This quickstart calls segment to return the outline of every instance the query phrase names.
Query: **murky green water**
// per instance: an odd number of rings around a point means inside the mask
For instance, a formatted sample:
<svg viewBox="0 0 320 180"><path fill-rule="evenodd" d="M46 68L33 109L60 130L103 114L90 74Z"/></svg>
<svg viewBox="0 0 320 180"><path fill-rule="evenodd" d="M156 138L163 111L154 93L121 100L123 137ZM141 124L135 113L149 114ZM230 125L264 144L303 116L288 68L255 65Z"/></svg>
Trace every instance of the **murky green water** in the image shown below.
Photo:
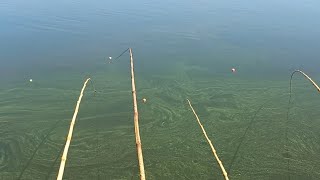
<svg viewBox="0 0 320 180"><path fill-rule="evenodd" d="M186 98L190 99L228 172L230 179L320 179L320 132L319 109L320 97L310 83L298 74L294 75L292 102L287 120L290 74L295 69L302 69L320 83L319 39L320 23L317 19L320 15L319 2L312 0L302 2L296 1L206 1L129 1L125 0L115 1L76 1L2 0L0 4L0 146L0 179L56 179L62 150L79 93L86 76L94 79L87 87L79 112L65 170L64 179L138 179L138 173L134 134L131 90L128 53L110 65L106 58L110 56L115 57L128 47L133 47L138 99L147 98L147 104L139 103L140 127L147 179L224 179L216 162L187 103ZM229 70L234 67L238 70L235 74Z"/></svg>

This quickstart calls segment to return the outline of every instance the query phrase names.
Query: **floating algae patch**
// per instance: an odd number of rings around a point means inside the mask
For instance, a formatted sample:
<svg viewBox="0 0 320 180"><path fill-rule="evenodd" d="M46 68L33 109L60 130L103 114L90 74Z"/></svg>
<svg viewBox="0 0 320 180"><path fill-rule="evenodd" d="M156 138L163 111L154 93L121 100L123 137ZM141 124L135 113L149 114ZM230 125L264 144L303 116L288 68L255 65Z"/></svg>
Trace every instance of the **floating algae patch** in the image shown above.
<svg viewBox="0 0 320 180"><path fill-rule="evenodd" d="M282 174L275 174L269 175L269 178L267 179L274 180L288 180L286 179L291 180L318 180L318 178L306 173L298 174L292 173L289 175L288 175L284 173Z"/></svg>
<svg viewBox="0 0 320 180"><path fill-rule="evenodd" d="M209 108L205 106L200 103L196 103L195 102L194 107L197 108L197 113L198 111L200 115L200 112L202 117L206 117L210 116L210 113L208 109L209 109Z"/></svg>
<svg viewBox="0 0 320 180"><path fill-rule="evenodd" d="M0 171L4 172L7 171L12 171L16 169L18 164L18 159L19 151L18 147L15 142L10 142L5 140L0 142Z"/></svg>
<svg viewBox="0 0 320 180"><path fill-rule="evenodd" d="M12 156L12 152L9 145L5 143L1 142L0 143L0 170L4 170L9 166L10 166L9 158Z"/></svg>
<svg viewBox="0 0 320 180"><path fill-rule="evenodd" d="M291 153L289 152L286 152L282 153L282 156L285 158L291 159L293 157Z"/></svg>
<svg viewBox="0 0 320 180"><path fill-rule="evenodd" d="M210 107L215 108L229 108L234 109L238 108L235 98L235 95L233 94L217 94L219 95L214 95L209 98L210 102Z"/></svg>

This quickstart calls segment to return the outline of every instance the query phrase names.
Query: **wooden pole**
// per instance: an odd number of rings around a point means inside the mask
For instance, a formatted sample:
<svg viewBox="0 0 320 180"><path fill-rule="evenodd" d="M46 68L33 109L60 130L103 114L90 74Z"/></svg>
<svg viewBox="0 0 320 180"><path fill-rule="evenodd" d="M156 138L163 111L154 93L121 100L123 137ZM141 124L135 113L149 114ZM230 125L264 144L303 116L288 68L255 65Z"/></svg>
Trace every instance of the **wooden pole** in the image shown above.
<svg viewBox="0 0 320 180"><path fill-rule="evenodd" d="M62 180L64 172L65 165L67 158L68 151L71 141L74 127L77 115L81 101L82 97L83 97L83 93L90 78L88 78L85 82L83 86L78 100L76 106L72 120L70 126L69 131L66 142L65 146L61 160L61 162L57 178L57 180Z"/></svg>
<svg viewBox="0 0 320 180"><path fill-rule="evenodd" d="M200 126L205 137L211 148L212 152L216 159L220 167L225 178L225 180L229 180L227 173L224 167L222 162L219 158L213 145L211 141L208 137L205 130L198 117L198 116L192 106L190 101L187 99L188 102L198 122L199 126Z"/></svg>
<svg viewBox="0 0 320 180"><path fill-rule="evenodd" d="M304 77L308 79L318 91L319 92L320 92L320 88L319 87L307 74L300 70L296 70L292 73L290 81L290 94L291 92L291 82L293 75L297 72L301 73Z"/></svg>
<svg viewBox="0 0 320 180"><path fill-rule="evenodd" d="M135 82L134 75L134 68L133 59L132 50L133 49L129 48L130 58L131 68L131 72L132 90L133 101L134 119L134 126L135 132L136 146L138 159L140 172L140 180L145 180L145 174L143 158L141 141L140 136L139 130L138 113L137 101L136 94Z"/></svg>

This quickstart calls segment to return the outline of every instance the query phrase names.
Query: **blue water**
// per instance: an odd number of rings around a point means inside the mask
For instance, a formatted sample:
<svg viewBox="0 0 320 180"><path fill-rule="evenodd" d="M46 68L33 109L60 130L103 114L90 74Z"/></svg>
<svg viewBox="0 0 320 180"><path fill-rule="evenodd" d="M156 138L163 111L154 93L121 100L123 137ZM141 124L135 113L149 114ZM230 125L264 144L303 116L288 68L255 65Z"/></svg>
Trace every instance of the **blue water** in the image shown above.
<svg viewBox="0 0 320 180"><path fill-rule="evenodd" d="M245 141L233 165L235 169L230 175L232 179L304 179L319 178L320 167L314 166L320 158L316 154L295 156L299 150L308 154L319 151L319 139L316 135L319 99L313 87L301 77L297 77L294 100L289 113L296 123L286 124L289 76L294 69L302 69L315 79L320 81L319 61L320 37L320 2L315 0L298 1L281 0L258 1L240 0L161 1L147 0L129 1L73 0L39 1L1 0L0 5L0 124L2 135L0 139L0 177L7 179L52 179L56 177L59 155L82 83L86 77L92 77L97 93L93 93L93 86L89 87L81 110L79 124L76 128L75 149L70 149L70 159L67 163L66 179L124 179L137 178L136 158L134 146L128 55L123 56L112 64L108 63L108 56L115 57L129 47L133 48L136 69L138 97L147 96L151 104L146 107L141 105L142 140L146 149L145 161L148 179L213 179L222 178L215 162L211 157L208 147L204 142L199 145L193 143L204 140L185 100L188 96L193 99L213 138L217 139L217 149L229 167L241 136L256 112L266 99L275 98L257 116L262 118L260 122L269 122L270 118L281 124L253 125L249 129L251 140ZM256 159L266 153L252 147L252 154L240 154L242 148L249 150L252 142L264 142L263 137L253 135L251 129L264 129L268 141L275 142L267 152L279 152L285 145L284 130L289 127L291 155L270 155L268 163ZM311 158L307 171L299 159ZM220 131L210 124L210 120L221 125ZM299 133L293 128L303 127L299 122L307 126ZM286 167L287 157L290 156L291 168ZM275 132L268 131L269 125L274 125ZM198 152L206 153L203 158L196 156ZM237 68L237 73L231 74L230 68ZM188 137L188 127L194 134ZM232 132L225 134L224 127ZM273 138L270 134L279 135ZM231 118L232 122L224 122ZM309 114L308 118L302 114Z"/></svg>

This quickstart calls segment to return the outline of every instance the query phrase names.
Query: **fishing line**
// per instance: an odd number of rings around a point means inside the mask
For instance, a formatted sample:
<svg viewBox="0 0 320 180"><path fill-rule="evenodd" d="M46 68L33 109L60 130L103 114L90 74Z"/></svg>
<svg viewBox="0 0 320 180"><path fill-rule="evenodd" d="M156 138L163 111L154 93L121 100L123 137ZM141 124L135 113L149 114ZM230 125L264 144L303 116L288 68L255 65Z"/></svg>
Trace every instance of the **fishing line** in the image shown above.
<svg viewBox="0 0 320 180"><path fill-rule="evenodd" d="M92 87L94 92L98 92L96 90L94 81L91 79L91 81Z"/></svg>
<svg viewBox="0 0 320 180"><path fill-rule="evenodd" d="M98 164L102 164L101 161L102 157L101 159L97 156L100 154L99 151L101 146L100 145L100 135L99 137L100 133L100 129L99 127L101 126L98 126L94 129L96 129L95 131L97 142L97 146L95 150L96 156L98 163ZM97 179L100 180L100 176L101 170L99 165L97 168Z"/></svg>
<svg viewBox="0 0 320 180"><path fill-rule="evenodd" d="M98 152L100 149L99 133L99 128L97 127L95 130L97 137L97 148L95 150L96 155L100 154ZM91 78L91 82L93 90L93 97L95 97L97 93L100 93L96 90L95 83ZM52 165L52 169L55 164L60 155L61 155L62 149L61 149L54 162ZM100 167L98 167L97 170L97 179L99 180L100 178ZM100 158L97 158L98 164L100 164L100 160L101 162ZM52 171L50 171L47 176L48 179ZM90 77L92 77L91 75Z"/></svg>
<svg viewBox="0 0 320 180"><path fill-rule="evenodd" d="M135 176L135 172L134 174L135 170L136 167L134 166L132 169L132 173L131 180L133 180Z"/></svg>
<svg viewBox="0 0 320 180"><path fill-rule="evenodd" d="M23 174L25 171L30 165L33 159L40 148L44 143L47 139L53 130L58 127L59 123L64 119L61 119L59 120L53 125L45 136L41 141L34 151L33 152L30 158L26 164L23 168L18 177L18 180L20 180L21 179Z"/></svg>
<svg viewBox="0 0 320 180"><path fill-rule="evenodd" d="M287 156L288 157L284 156L285 160L287 160L287 170L288 180L290 180L290 169L289 146L288 132L289 116L290 107L291 103L292 93L292 83L293 75L297 72L299 71L294 70L290 77L289 90L289 97L287 109L286 120L285 138L285 153Z"/></svg>
<svg viewBox="0 0 320 180"><path fill-rule="evenodd" d="M93 96L95 96L97 92L97 90L96 90L94 81L91 79L91 82L93 90ZM92 77L91 75L90 77Z"/></svg>
<svg viewBox="0 0 320 180"><path fill-rule="evenodd" d="M284 158L287 159L287 165L288 179L290 180L290 164L289 147L288 131L289 121L289 115L291 102L292 96L292 80L295 73L299 73L303 75L306 79L310 81L315 88L320 92L320 88L319 87L307 74L300 70L294 70L291 75L290 79L289 88L289 97L287 113L286 122L285 138L286 140L285 149L287 157L285 155Z"/></svg>
<svg viewBox="0 0 320 180"><path fill-rule="evenodd" d="M64 148L64 144L62 144L60 149L54 161L50 167L49 170L45 179L48 180L51 174L54 167L54 166L58 160L59 158L60 157L61 157L62 152Z"/></svg>
<svg viewBox="0 0 320 180"><path fill-rule="evenodd" d="M246 129L245 130L243 135L241 136L240 141L240 142L237 147L230 164L227 172L228 172L229 176L231 173L232 167L234 163L235 159L236 159L241 146L242 146L243 143L249 130L254 122L258 114L263 108L264 106L273 100L273 97L272 99L266 100L255 112ZM286 95L286 94L282 95L279 97Z"/></svg>
<svg viewBox="0 0 320 180"><path fill-rule="evenodd" d="M121 53L121 54L114 59L115 60L119 59L123 54L127 52L130 48L128 48ZM109 62L112 62L111 58Z"/></svg>

